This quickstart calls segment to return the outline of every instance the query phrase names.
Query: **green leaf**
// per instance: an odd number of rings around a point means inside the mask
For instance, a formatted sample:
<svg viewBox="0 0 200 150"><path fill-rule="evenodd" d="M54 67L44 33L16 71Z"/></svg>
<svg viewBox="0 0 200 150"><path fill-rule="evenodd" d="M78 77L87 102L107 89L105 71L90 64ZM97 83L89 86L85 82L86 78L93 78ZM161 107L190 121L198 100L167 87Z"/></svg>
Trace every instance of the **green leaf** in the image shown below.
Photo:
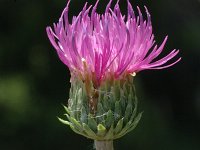
<svg viewBox="0 0 200 150"><path fill-rule="evenodd" d="M88 125L95 133L97 130L97 124L95 120L91 114L89 114L88 119Z"/></svg>
<svg viewBox="0 0 200 150"><path fill-rule="evenodd" d="M80 120L82 123L87 123L87 113L85 109L85 107L82 107L81 111L81 115Z"/></svg>
<svg viewBox="0 0 200 150"><path fill-rule="evenodd" d="M123 118L119 120L114 130L114 134L118 134L122 129L123 125L123 119L125 118Z"/></svg>
<svg viewBox="0 0 200 150"><path fill-rule="evenodd" d="M125 94L123 90L124 89L120 89L120 104L122 112L124 112L126 108L126 98L124 94Z"/></svg>
<svg viewBox="0 0 200 150"><path fill-rule="evenodd" d="M83 125L82 123L84 131L88 136L93 137L94 137L95 140L97 137L96 135L90 128L87 124L83 123Z"/></svg>
<svg viewBox="0 0 200 150"><path fill-rule="evenodd" d="M114 111L115 117L115 121L119 121L118 120L122 115L122 113L120 103L121 102L117 101L115 103L115 113Z"/></svg>
<svg viewBox="0 0 200 150"><path fill-rule="evenodd" d="M131 122L128 122L125 126L115 137L115 139L122 137L122 135L124 135L128 132L126 132L130 127L131 129Z"/></svg>
<svg viewBox="0 0 200 150"><path fill-rule="evenodd" d="M134 120L131 127L127 132L129 132L135 128L139 122L142 116L143 112L141 112L141 114L140 112Z"/></svg>
<svg viewBox="0 0 200 150"><path fill-rule="evenodd" d="M70 110L69 110L67 106L66 108L66 106L62 104L65 110L68 114L70 114Z"/></svg>
<svg viewBox="0 0 200 150"><path fill-rule="evenodd" d="M129 93L133 99L134 95L135 97L135 90L134 86L130 86L130 91Z"/></svg>
<svg viewBox="0 0 200 150"><path fill-rule="evenodd" d="M102 101L103 107L105 111L108 111L110 108L110 101L109 101L107 93L105 93L103 97L102 95L102 99L98 99Z"/></svg>
<svg viewBox="0 0 200 150"><path fill-rule="evenodd" d="M106 140L112 140L114 136L114 129L112 124L110 128L111 129L109 129L104 138Z"/></svg>
<svg viewBox="0 0 200 150"><path fill-rule="evenodd" d="M107 128L109 128L114 122L114 118L113 113L110 109L107 113L107 114L105 122Z"/></svg>
<svg viewBox="0 0 200 150"><path fill-rule="evenodd" d="M114 87L111 87L111 89L109 97L106 95L107 98L111 108L109 109L114 110L115 104L116 99L114 95L115 95L114 92Z"/></svg>
<svg viewBox="0 0 200 150"><path fill-rule="evenodd" d="M75 128L73 128L75 127L71 125L70 128L76 133L80 135L84 136L88 138L92 138L86 134L83 133L79 131Z"/></svg>
<svg viewBox="0 0 200 150"><path fill-rule="evenodd" d="M138 97L134 96L134 109L132 113L131 118L128 120L132 121L133 121L133 120L136 115L137 111L137 107L138 103L137 98Z"/></svg>
<svg viewBox="0 0 200 150"><path fill-rule="evenodd" d="M76 127L81 133L83 131L83 127L82 126L75 118L71 117L70 116L70 120L73 124L75 128Z"/></svg>
<svg viewBox="0 0 200 150"><path fill-rule="evenodd" d="M112 93L114 93L114 99L115 101L119 101L120 99L120 85L119 81L115 81L114 85L113 88L114 86Z"/></svg>
<svg viewBox="0 0 200 150"><path fill-rule="evenodd" d="M68 114L64 114L68 119L71 123L71 119L70 116Z"/></svg>
<svg viewBox="0 0 200 150"><path fill-rule="evenodd" d="M104 117L105 112L103 108L101 103L99 102L97 106L97 115L96 113L98 123L102 123L106 120L104 120L105 116Z"/></svg>
<svg viewBox="0 0 200 150"><path fill-rule="evenodd" d="M106 132L106 128L101 124L100 123L97 127L97 135L100 136L104 136Z"/></svg>
<svg viewBox="0 0 200 150"><path fill-rule="evenodd" d="M132 113L132 100L128 100L128 104L125 111L124 120L125 125L129 120L130 117Z"/></svg>
<svg viewBox="0 0 200 150"><path fill-rule="evenodd" d="M123 86L123 91L125 96L129 95L128 94L129 85L128 87L125 83Z"/></svg>
<svg viewBox="0 0 200 150"><path fill-rule="evenodd" d="M69 126L73 123L71 123L68 121L62 119L58 117L57 117L60 122L66 125L70 125Z"/></svg>
<svg viewBox="0 0 200 150"><path fill-rule="evenodd" d="M144 112L142 112L138 114L136 118L135 118L133 123L128 122L128 123L119 134L116 138L115 136L115 139L119 138L123 136L134 129L136 127L140 120L142 116L142 113Z"/></svg>
<svg viewBox="0 0 200 150"><path fill-rule="evenodd" d="M82 131L83 130L81 125L76 119L72 117L67 114L63 114L66 115L68 119L71 123L71 126L75 126L73 127L76 128L78 130Z"/></svg>

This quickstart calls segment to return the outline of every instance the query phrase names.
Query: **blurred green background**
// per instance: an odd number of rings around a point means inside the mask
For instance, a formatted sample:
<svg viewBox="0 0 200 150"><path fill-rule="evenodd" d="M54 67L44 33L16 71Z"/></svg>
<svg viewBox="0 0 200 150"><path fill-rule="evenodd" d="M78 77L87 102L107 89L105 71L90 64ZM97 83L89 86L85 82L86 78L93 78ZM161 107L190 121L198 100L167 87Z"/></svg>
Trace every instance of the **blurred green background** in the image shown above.
<svg viewBox="0 0 200 150"><path fill-rule="evenodd" d="M57 21L66 3L66 0L0 0L0 150L53 150L57 149L74 150L92 150L93 146L92 141L75 134L67 127L62 124L57 120L56 116L60 116L64 113L62 105L67 103L69 88L70 88L69 79L70 79L69 72L66 66L62 64L48 39L45 31L45 27L52 24ZM200 148L200 41L200 0L170 0L166 1L144 0L134 0L130 2L135 6L140 6L144 12L143 6L146 5L151 13L155 36L158 43L162 41L165 35L169 35L169 39L163 55L167 53L175 47L181 50L179 56L183 57L182 61L174 66L165 70L151 71L144 71L138 74L135 79L138 97L140 101L140 110L144 110L143 118L136 129L132 132L119 140L115 141L116 150L199 150ZM86 1L84 0L71 0L70 11L70 16L77 15ZM101 0L98 11L102 13L108 0ZM126 13L126 0L121 0L120 5L123 13ZM94 4L95 0L88 0L89 4Z"/></svg>

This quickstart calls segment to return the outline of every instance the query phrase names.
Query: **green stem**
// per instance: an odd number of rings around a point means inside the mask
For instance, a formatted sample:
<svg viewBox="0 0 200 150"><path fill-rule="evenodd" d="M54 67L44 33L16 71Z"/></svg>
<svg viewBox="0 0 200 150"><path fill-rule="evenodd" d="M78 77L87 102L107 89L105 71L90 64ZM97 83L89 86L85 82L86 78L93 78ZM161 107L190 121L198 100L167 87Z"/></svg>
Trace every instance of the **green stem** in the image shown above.
<svg viewBox="0 0 200 150"><path fill-rule="evenodd" d="M95 140L94 143L95 149L98 150L114 150L113 143L113 141L99 141Z"/></svg>

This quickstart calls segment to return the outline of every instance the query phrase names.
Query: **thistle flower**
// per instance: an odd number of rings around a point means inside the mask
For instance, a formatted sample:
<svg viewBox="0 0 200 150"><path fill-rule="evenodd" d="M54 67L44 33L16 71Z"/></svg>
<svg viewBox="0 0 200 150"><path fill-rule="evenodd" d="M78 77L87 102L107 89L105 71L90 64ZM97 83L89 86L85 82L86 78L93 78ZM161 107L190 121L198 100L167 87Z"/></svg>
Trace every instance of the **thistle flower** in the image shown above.
<svg viewBox="0 0 200 150"><path fill-rule="evenodd" d="M172 66L181 60L181 57L171 63L167 63L176 56L180 51L175 49L161 59L156 59L163 50L167 40L167 35L160 46L156 46L152 29L151 17L146 7L146 19L144 19L139 7L137 6L138 16L136 16L129 1L127 0L128 8L127 16L122 16L119 6L119 0L118 0L113 9L111 9L112 0L109 1L104 14L98 14L96 11L99 0L98 0L94 6L87 6L87 2L80 13L72 18L72 23L68 20L68 15L70 0L69 0L60 18L58 23L54 23L54 28L48 27L46 29L50 42L56 50L60 59L69 69L71 73L71 82L70 99L66 108L68 121L60 119L63 123L68 125L77 133L95 140L112 140L120 137L124 135L135 127L140 119L141 113L136 116L137 105L137 101L131 75L134 76L140 71L150 69L163 69Z"/></svg>
<svg viewBox="0 0 200 150"><path fill-rule="evenodd" d="M175 50L171 51L167 56L155 61L155 60L163 50L168 37L166 37L160 46L155 45L154 34L153 36L152 29L151 17L146 7L145 7L147 18L147 20L144 19L140 10L137 6L139 16L136 16L129 1L128 1L128 13L126 17L121 14L118 2L115 6L113 11L110 7L112 0L108 4L104 14L98 14L96 11L98 0L92 10L91 15L89 15L92 6L87 7L87 3L77 17L73 17L71 25L69 22L68 17L69 5L70 1L69 1L60 18L58 23L54 25L54 32L51 27L47 27L48 36L52 44L56 50L60 58L65 65L67 65L71 72L81 76L82 78L86 78L87 74L92 79L94 84L98 86L111 74L117 79L121 78L125 75L134 73L147 69L163 69L171 66L180 61L180 58L173 63L166 65L166 63L177 55L179 51Z"/></svg>

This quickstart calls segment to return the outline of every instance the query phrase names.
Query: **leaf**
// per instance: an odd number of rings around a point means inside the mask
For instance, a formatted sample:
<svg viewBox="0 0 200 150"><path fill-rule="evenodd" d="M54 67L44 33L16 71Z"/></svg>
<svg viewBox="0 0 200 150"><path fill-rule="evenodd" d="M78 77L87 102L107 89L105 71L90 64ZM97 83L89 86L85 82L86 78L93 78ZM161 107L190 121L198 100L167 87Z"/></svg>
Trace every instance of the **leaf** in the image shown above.
<svg viewBox="0 0 200 150"><path fill-rule="evenodd" d="M110 109L107 113L107 114L105 122L107 128L109 128L114 122L114 118L113 113Z"/></svg>
<svg viewBox="0 0 200 150"><path fill-rule="evenodd" d="M111 106L110 105L110 101L109 101L107 93L105 93L103 98L102 96L102 99L100 99L102 102L104 110L107 111L109 110Z"/></svg>
<svg viewBox="0 0 200 150"><path fill-rule="evenodd" d="M97 135L100 136L104 136L106 132L106 128L101 124L100 123L97 127Z"/></svg>
<svg viewBox="0 0 200 150"><path fill-rule="evenodd" d="M122 129L123 125L123 119L125 118L123 118L119 120L114 130L114 134L118 134Z"/></svg>
<svg viewBox="0 0 200 150"><path fill-rule="evenodd" d="M103 108L101 103L99 102L98 101L97 110L97 115L96 113L98 123L103 123L105 121L104 119L105 115L104 117L105 112Z"/></svg>
<svg viewBox="0 0 200 150"><path fill-rule="evenodd" d="M66 106L62 104L65 110L68 114L70 114L70 110L69 110L67 106L66 108Z"/></svg>
<svg viewBox="0 0 200 150"><path fill-rule="evenodd" d="M115 113L114 111L115 117L115 121L117 121L122 115L122 113L120 103L121 102L117 101L115 103Z"/></svg>
<svg viewBox="0 0 200 150"><path fill-rule="evenodd" d="M96 134L93 132L87 124L83 123L83 125L82 123L84 131L89 137L90 135L90 138L93 137L93 139L97 138Z"/></svg>
<svg viewBox="0 0 200 150"><path fill-rule="evenodd" d="M140 120L142 116L142 113L144 112L142 112L138 114L136 118L135 118L133 123L128 122L128 123L119 134L119 135L115 137L115 139L119 138L123 136L134 129L136 127Z"/></svg>
<svg viewBox="0 0 200 150"><path fill-rule="evenodd" d="M130 117L132 113L132 100L128 100L128 104L125 111L124 120L125 125L129 120Z"/></svg>
<svg viewBox="0 0 200 150"><path fill-rule="evenodd" d="M112 124L110 128L111 129L109 129L104 138L106 140L112 140L114 136L113 137L114 133L114 129Z"/></svg>
<svg viewBox="0 0 200 150"><path fill-rule="evenodd" d="M136 118L135 118L133 123L132 124L131 128L127 131L127 133L134 129L136 127L140 120L142 116L143 112L142 112L138 114Z"/></svg>
<svg viewBox="0 0 200 150"><path fill-rule="evenodd" d="M97 124L95 120L92 116L93 115L89 114L88 119L88 125L95 133L97 130Z"/></svg>
<svg viewBox="0 0 200 150"><path fill-rule="evenodd" d="M114 86L112 87L114 87L111 92L114 93L114 99L115 101L119 101L120 99L120 85L119 81L115 81Z"/></svg>
<svg viewBox="0 0 200 150"><path fill-rule="evenodd" d="M83 131L83 127L82 126L75 118L71 117L70 116L70 120L77 129L81 132Z"/></svg>
<svg viewBox="0 0 200 150"><path fill-rule="evenodd" d="M66 125L70 125L69 126L73 123L71 123L68 121L62 119L58 117L57 117L60 122Z"/></svg>
<svg viewBox="0 0 200 150"><path fill-rule="evenodd" d="M138 101L136 96L134 96L134 109L131 116L130 121L133 121L134 117L136 116L137 110Z"/></svg>
<svg viewBox="0 0 200 150"><path fill-rule="evenodd" d="M120 104L122 112L124 112L126 108L126 97L125 97L123 89L120 89Z"/></svg>
<svg viewBox="0 0 200 150"><path fill-rule="evenodd" d="M86 137L91 139L93 138L84 133L80 132L76 129L75 130L74 126L71 125L70 127L74 132L78 134Z"/></svg>
<svg viewBox="0 0 200 150"><path fill-rule="evenodd" d="M82 107L81 111L81 115L80 120L82 123L87 123L87 113L85 109L85 107Z"/></svg>

